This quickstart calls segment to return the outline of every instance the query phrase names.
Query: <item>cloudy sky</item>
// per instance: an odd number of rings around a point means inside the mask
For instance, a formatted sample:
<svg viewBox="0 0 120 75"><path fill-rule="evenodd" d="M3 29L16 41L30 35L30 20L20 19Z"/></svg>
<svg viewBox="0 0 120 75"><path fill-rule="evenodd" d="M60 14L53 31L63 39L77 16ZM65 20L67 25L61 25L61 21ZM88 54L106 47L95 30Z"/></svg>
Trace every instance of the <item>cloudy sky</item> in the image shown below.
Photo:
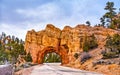
<svg viewBox="0 0 120 75"><path fill-rule="evenodd" d="M36 31L41 30L45 28L46 24L51 23L49 24L53 24L57 27L61 28L61 29L66 25L70 25L68 26L74 27L78 24L85 24L86 21L90 21L92 25L98 24L99 22L99 18L106 12L104 9L106 2L111 1L109 2L114 2L116 8L120 8L120 0L0 0L0 35L3 31L4 32L7 34L14 35L24 40L25 38L26 33L28 30L35 29ZM118 11L118 10L119 9L115 10Z"/></svg>

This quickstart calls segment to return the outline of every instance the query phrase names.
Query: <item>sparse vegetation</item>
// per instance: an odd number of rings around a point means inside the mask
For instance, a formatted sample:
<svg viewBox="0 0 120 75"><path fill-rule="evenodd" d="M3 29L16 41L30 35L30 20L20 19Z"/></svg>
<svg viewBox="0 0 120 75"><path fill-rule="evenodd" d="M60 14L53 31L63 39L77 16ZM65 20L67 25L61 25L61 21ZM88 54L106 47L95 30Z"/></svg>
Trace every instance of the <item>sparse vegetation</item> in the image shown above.
<svg viewBox="0 0 120 75"><path fill-rule="evenodd" d="M77 60L79 56L79 54L77 53L75 53L74 56Z"/></svg>
<svg viewBox="0 0 120 75"><path fill-rule="evenodd" d="M15 64L17 61L18 56L21 55L25 55L26 53L24 49L24 41L23 40L18 38L14 36L6 35L3 31L1 36L0 34L0 64L4 64L6 61L10 63ZM25 56L28 57L28 56L29 55ZM27 57L26 59L28 59Z"/></svg>
<svg viewBox="0 0 120 75"><path fill-rule="evenodd" d="M53 52L54 53L47 53L44 58L44 62L47 63L57 62L61 62L61 59L59 55Z"/></svg>
<svg viewBox="0 0 120 75"><path fill-rule="evenodd" d="M30 53L28 53L24 58L27 62L31 62L32 60Z"/></svg>
<svg viewBox="0 0 120 75"><path fill-rule="evenodd" d="M120 35L118 34L113 34L115 35L111 36L108 35L105 47L106 47L106 50L102 52L103 56L103 58L110 58L119 57L120 53Z"/></svg>
<svg viewBox="0 0 120 75"><path fill-rule="evenodd" d="M89 27L91 25L90 21L86 21L86 23Z"/></svg>
<svg viewBox="0 0 120 75"><path fill-rule="evenodd" d="M105 8L103 8L107 11L100 19L101 24L99 25L104 27L105 26L112 29L119 29L120 27L120 17L118 16L119 12L117 14L116 10L115 12L116 8L114 8L114 2L107 2Z"/></svg>
<svg viewBox="0 0 120 75"><path fill-rule="evenodd" d="M94 35L94 33L91 37L85 36L83 47L83 51L87 52L88 51L91 49L96 48L98 46L97 41Z"/></svg>

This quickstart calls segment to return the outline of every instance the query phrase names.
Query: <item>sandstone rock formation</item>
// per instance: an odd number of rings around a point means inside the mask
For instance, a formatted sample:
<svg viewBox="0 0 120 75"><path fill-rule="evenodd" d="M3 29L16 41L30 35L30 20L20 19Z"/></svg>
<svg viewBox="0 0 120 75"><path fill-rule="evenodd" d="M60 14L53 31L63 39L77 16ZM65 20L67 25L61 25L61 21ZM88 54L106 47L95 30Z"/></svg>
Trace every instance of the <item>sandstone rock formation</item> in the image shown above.
<svg viewBox="0 0 120 75"><path fill-rule="evenodd" d="M118 33L118 31L106 28L100 27L91 27L84 25L77 25L77 26L73 28L69 26L65 26L63 30L59 30L61 29L55 27L54 25L50 24L48 24L45 29L46 30L42 30L37 32L34 30L28 31L26 37L25 44L25 48L26 52L31 54L33 61L33 63L42 63L43 61L42 62L44 55L48 52L54 52L58 53L61 57L62 59L62 63L65 64L69 63L75 60L74 55L74 53L78 52L82 52L83 51L82 47L80 43L83 43L84 42L84 38L86 34L89 38L93 33L97 39L98 45L105 45L105 41L107 36L110 35L114 35L112 34Z"/></svg>

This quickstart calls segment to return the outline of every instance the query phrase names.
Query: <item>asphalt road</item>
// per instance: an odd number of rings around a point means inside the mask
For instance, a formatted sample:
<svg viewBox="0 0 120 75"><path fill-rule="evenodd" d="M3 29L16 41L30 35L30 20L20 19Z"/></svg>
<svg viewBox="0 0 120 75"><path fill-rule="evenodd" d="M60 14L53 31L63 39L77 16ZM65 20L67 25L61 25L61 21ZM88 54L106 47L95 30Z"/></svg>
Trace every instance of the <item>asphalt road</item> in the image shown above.
<svg viewBox="0 0 120 75"><path fill-rule="evenodd" d="M44 64L40 66L37 66L32 70L30 75L104 75L102 74L101 74L93 72L85 71L77 69L66 67L60 66L60 64L58 63L51 64L53 63L50 64L48 63L46 64Z"/></svg>

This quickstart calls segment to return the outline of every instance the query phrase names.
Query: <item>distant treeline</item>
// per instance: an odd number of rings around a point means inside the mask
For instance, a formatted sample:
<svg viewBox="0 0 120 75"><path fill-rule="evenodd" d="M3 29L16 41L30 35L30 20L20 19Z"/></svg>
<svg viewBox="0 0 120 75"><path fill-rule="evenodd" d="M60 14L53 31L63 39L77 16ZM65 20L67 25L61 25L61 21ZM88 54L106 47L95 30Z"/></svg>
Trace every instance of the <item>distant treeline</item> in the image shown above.
<svg viewBox="0 0 120 75"><path fill-rule="evenodd" d="M14 36L6 35L3 31L1 35L0 33L0 64L4 64L6 62L12 63L13 64L17 62L19 60L17 59L19 55L26 55L26 53L24 49L24 41L23 40L18 38L19 37L16 37L13 35Z"/></svg>

